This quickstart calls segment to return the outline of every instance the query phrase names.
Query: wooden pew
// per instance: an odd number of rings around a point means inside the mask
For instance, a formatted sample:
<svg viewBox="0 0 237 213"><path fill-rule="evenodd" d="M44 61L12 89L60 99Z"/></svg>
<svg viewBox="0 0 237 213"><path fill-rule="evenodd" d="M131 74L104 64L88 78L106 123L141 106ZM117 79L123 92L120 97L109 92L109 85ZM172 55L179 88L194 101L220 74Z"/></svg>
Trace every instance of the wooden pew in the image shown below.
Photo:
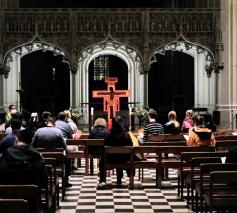
<svg viewBox="0 0 237 213"><path fill-rule="evenodd" d="M132 154L132 159L131 164L133 165L134 169L139 168L156 168L156 183L157 187L161 187L162 186L162 182L164 171L166 171L166 179L168 176L168 169L170 168L174 168L179 169L182 165L182 163L180 157L179 157L182 152L210 152L215 151L215 147L202 146L200 147L178 146L139 146L137 147L133 147ZM139 154L143 156L144 152L148 154L155 153L155 156L153 161L145 160L139 161L137 162L134 160L136 155ZM175 154L178 156L165 158L164 155L169 156L169 154Z"/></svg>
<svg viewBox="0 0 237 213"><path fill-rule="evenodd" d="M66 173L66 155L64 149L61 148L53 149L37 148L37 150L41 153L43 157L47 159L48 158L53 158L56 160L57 168L56 170L57 176L61 178L62 180L62 199L63 201L65 197L66 185L67 180Z"/></svg>
<svg viewBox="0 0 237 213"><path fill-rule="evenodd" d="M206 206L209 207L209 212L212 213L214 209L215 210L228 210L235 211L237 208L237 187L236 189L237 183L237 171L215 171L210 174L210 183L208 193L206 191L204 194L204 198Z"/></svg>
<svg viewBox="0 0 237 213"><path fill-rule="evenodd" d="M220 135L218 136L219 135L215 136L216 141L222 141L227 140L225 141L230 140L237 140L237 135Z"/></svg>
<svg viewBox="0 0 237 213"><path fill-rule="evenodd" d="M29 213L30 209L29 211L29 205L27 200L21 199L0 199L0 212L5 213L5 212L14 213Z"/></svg>
<svg viewBox="0 0 237 213"><path fill-rule="evenodd" d="M178 196L181 196L181 199L183 199L183 195L184 181L188 175L192 176L191 174L192 170L192 166L193 166L197 166L198 164L197 162L192 159L196 158L195 159L200 158L200 162L205 162L205 159L203 159L208 157L211 158L220 157L218 158L225 157L227 154L226 150L222 152L182 152L181 155L181 166L179 170L178 171ZM195 163L195 165L194 165L194 161Z"/></svg>
<svg viewBox="0 0 237 213"><path fill-rule="evenodd" d="M186 141L171 141L157 142L153 142L149 141L147 142L143 142L139 144L142 146L184 146L186 145Z"/></svg>
<svg viewBox="0 0 237 213"><path fill-rule="evenodd" d="M105 181L106 179L107 170L120 169L127 169L130 171L129 186L131 188L133 188L134 182L133 170L134 170L133 164L131 163L132 157L132 151L133 147L129 146L112 146L114 147L109 146L105 146L104 153L104 169L103 173ZM124 155L124 154L129 156L130 160L131 161L120 163L112 163L107 160L110 155ZM102 172L101 170L100 172Z"/></svg>
<svg viewBox="0 0 237 213"><path fill-rule="evenodd" d="M0 185L0 198L5 199L5 198L10 199L21 199L28 200L29 203L30 208L34 209L34 212L38 213L42 212L40 210L40 190L37 186L33 185ZM29 202L30 201L32 201L32 203Z"/></svg>
<svg viewBox="0 0 237 213"><path fill-rule="evenodd" d="M89 154L88 149L91 149L88 147L95 146L104 146L104 139L67 139L66 143L68 144L66 145L75 145L79 146L79 149L81 146L81 152L79 153L67 153L67 157L72 158L85 158L85 175L88 175L89 173L89 162L91 157L93 160L93 156ZM93 165L93 164L94 163L90 164Z"/></svg>
<svg viewBox="0 0 237 213"><path fill-rule="evenodd" d="M215 145L217 150L227 150L233 146L237 146L237 139L235 140L218 140L216 141L216 145Z"/></svg>
<svg viewBox="0 0 237 213"><path fill-rule="evenodd" d="M179 156L180 156L182 152L211 152L215 151L215 147L209 146L190 147L188 146L161 146L160 149L158 158L160 162L158 162L162 165L165 172L165 179L168 179L168 169L171 168L179 169L180 168L182 164L181 160ZM167 160L166 158L162 158L163 155L167 156L171 153L172 153L177 156L170 158L168 156Z"/></svg>
<svg viewBox="0 0 237 213"><path fill-rule="evenodd" d="M217 171L237 171L237 164L233 164L227 163L228 164L214 163L205 163L200 166L200 175L199 182L196 182L195 186L196 196L196 206L198 203L198 198L200 201L200 211L203 212L203 194L205 198L205 193L206 195L210 193L209 189L207 186L207 182L208 184L207 177L208 179L208 176L210 181L210 176L212 172ZM195 207L198 208L198 206ZM232 181L231 179L230 181Z"/></svg>
<svg viewBox="0 0 237 213"><path fill-rule="evenodd" d="M185 141L185 137L184 139L183 134L179 133L181 134L166 134L150 135L148 137L148 141L153 142L160 142L175 141Z"/></svg>

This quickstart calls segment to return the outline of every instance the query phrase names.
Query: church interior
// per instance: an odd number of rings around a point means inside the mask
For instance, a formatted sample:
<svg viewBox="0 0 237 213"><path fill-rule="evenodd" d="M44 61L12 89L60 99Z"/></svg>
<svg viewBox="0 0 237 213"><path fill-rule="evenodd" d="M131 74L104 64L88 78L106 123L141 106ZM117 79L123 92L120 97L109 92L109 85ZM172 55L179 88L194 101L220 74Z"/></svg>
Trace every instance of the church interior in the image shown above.
<svg viewBox="0 0 237 213"><path fill-rule="evenodd" d="M216 163L226 158L232 147L237 146L237 88L237 0L229 0L81 0L0 0L0 139L7 136L6 128L1 129L2 124L7 124L11 106L24 117L23 126L29 126L34 133L38 131L38 123L44 121L42 114L50 111L49 117L55 117L65 110L69 110L77 129L73 135L74 139L64 137L66 146L77 146L76 150L66 156L77 169L71 169L68 179L71 186L64 189L64 178L52 176L51 185L56 188L45 193L40 204L51 208L41 208L42 212L72 213L113 212L178 212L182 213L201 212L236 212L237 190L234 186L232 201L230 197L220 198L223 204L226 198L226 206L219 206L206 195L207 187L198 191L196 184L200 183L196 176L201 176L201 163ZM104 119L110 132L116 116L120 116L127 131L132 132L131 140L133 145L130 154L135 156L136 147L144 147L141 152L148 162L140 165L129 161L127 171L135 171L135 175L124 174L121 184L117 185L115 167L109 170L106 176L106 185L103 190L98 189L101 159L102 154L89 153L90 140L103 144L103 148L107 146L97 138L89 138L98 117ZM188 150L185 137L190 133L184 132L170 136L163 131L158 140L139 143L139 136L144 134L149 118L150 108L156 111L156 121L164 127L169 119L170 112L175 112L175 120L181 124L187 117L187 109L202 117L209 116L213 125L212 134L215 139L215 151L208 147L208 156L204 154L207 147L201 151L203 156L195 155L196 148ZM0 141L0 212L7 210L14 203L5 203L4 192L11 189L1 188L1 158L3 154ZM235 165L225 165L223 176L229 174L228 178L237 176ZM20 212L32 212L30 201L24 201L28 206ZM185 153L192 152L195 159L188 156L185 161ZM180 161L169 163L169 155ZM198 167L198 173L191 173L191 168ZM190 173L182 171L186 165ZM104 149L102 160L109 149ZM50 205L50 196L54 196ZM16 206L23 206L16 201ZM60 186L56 187L59 178ZM10 196L9 202L15 197ZM125 154L124 148L120 154ZM193 166L195 161L199 166Z"/></svg>

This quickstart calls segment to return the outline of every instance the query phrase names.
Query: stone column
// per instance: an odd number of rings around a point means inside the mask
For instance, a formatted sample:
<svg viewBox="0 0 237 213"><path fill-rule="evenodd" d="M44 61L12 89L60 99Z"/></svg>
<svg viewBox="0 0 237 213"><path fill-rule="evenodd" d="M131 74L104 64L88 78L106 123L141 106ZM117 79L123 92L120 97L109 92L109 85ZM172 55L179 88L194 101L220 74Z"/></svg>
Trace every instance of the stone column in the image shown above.
<svg viewBox="0 0 237 213"><path fill-rule="evenodd" d="M76 101L76 70L74 69L72 70L71 71L71 89L70 87L71 91L71 101L70 101L72 109L73 108L77 107L76 106L75 99Z"/></svg>
<svg viewBox="0 0 237 213"><path fill-rule="evenodd" d="M144 75L144 84L143 99L144 101L143 106L148 106L148 75L150 67L150 56L149 49L150 51L149 44L149 14L147 10L143 15L143 38L144 42L143 51L143 60L144 58L143 70L142 74Z"/></svg>
<svg viewBox="0 0 237 213"><path fill-rule="evenodd" d="M221 126L228 128L232 128L230 127L236 128L236 124L234 124L235 118L237 111L237 52L237 11L236 13L237 7L237 0L221 0L221 26L224 45L224 51L222 55L222 59L224 63L224 71L220 73L219 88L219 104L218 108L221 112Z"/></svg>

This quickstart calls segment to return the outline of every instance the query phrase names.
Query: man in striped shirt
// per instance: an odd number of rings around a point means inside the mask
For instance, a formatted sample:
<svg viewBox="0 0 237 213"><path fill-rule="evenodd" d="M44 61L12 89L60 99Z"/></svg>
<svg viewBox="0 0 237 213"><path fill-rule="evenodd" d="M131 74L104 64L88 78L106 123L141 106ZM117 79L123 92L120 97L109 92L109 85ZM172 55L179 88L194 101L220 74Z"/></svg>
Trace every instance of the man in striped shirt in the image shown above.
<svg viewBox="0 0 237 213"><path fill-rule="evenodd" d="M154 109L150 109L149 112L148 116L149 122L144 128L143 142L146 142L148 138L148 136L152 134L153 135L155 135L163 133L163 127L160 123L156 122L156 119L157 113Z"/></svg>

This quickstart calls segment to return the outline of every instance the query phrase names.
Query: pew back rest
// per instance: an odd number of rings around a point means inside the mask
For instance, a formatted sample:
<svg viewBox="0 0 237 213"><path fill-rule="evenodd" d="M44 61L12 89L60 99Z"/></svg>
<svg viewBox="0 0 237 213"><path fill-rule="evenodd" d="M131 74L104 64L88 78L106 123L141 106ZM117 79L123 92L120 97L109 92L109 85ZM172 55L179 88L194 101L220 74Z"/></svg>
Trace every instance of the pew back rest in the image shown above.
<svg viewBox="0 0 237 213"><path fill-rule="evenodd" d="M0 212L5 213L5 212L16 213L14 212L21 213L29 213L29 205L27 200L21 199L0 199Z"/></svg>
<svg viewBox="0 0 237 213"><path fill-rule="evenodd" d="M29 203L31 209L35 209L36 212L39 212L40 195L40 191L38 187L35 185L0 185L0 198L20 199L24 199L30 201L32 201L32 203Z"/></svg>

